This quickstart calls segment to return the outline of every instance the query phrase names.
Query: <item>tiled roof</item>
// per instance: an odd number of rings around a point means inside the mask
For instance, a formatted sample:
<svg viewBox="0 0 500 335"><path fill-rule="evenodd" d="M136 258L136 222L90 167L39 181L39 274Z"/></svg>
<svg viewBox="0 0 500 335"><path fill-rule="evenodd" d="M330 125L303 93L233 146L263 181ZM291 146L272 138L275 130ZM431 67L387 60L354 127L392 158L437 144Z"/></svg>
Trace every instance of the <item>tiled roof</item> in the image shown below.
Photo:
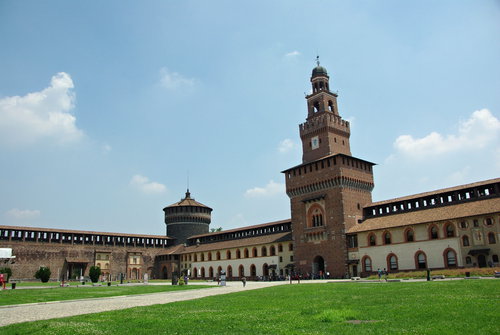
<svg viewBox="0 0 500 335"><path fill-rule="evenodd" d="M186 193L186 194L185 198L181 199L180 201L166 207L164 209L168 208L185 206L186 207L190 207L188 206L195 207L200 207L207 208L211 210L213 210L211 208L203 204L196 201L195 200L194 198L191 198L189 190Z"/></svg>
<svg viewBox="0 0 500 335"><path fill-rule="evenodd" d="M136 234L118 233L106 232L86 231L74 230L62 229L44 228L36 227L32 227L12 226L0 225L0 229L6 229L27 231L40 232L68 233L77 234L82 234L101 235L123 237L128 237L151 238L171 239L173 238L163 235L152 235Z"/></svg>
<svg viewBox="0 0 500 335"><path fill-rule="evenodd" d="M500 182L500 178L495 178L497 179L493 179L457 186L448 188L440 189L433 191L416 194L387 200L371 203L366 206L368 207L382 205L397 202L429 196L444 193L476 187Z"/></svg>
<svg viewBox="0 0 500 335"><path fill-rule="evenodd" d="M243 238L223 241L196 245L185 247L181 253L201 252L214 250L218 250L241 247L246 247L263 244L272 243L286 242L292 240L292 232L283 232L279 233Z"/></svg>
<svg viewBox="0 0 500 335"><path fill-rule="evenodd" d="M270 226L277 225L285 223L290 223L292 219L286 219L288 220L283 220L277 221L261 224L251 226L247 226L223 231L197 235L191 236L190 235L189 239L199 238L201 237L212 236L222 235L224 234L237 232L244 231L257 228L262 228Z"/></svg>
<svg viewBox="0 0 500 335"><path fill-rule="evenodd" d="M382 216L367 219L360 224L355 225L349 229L348 233L353 233L390 228L405 226L422 223L435 222L473 216L500 213L500 198L491 198L489 199L481 200L427 209Z"/></svg>
<svg viewBox="0 0 500 335"><path fill-rule="evenodd" d="M377 164L355 157L348 155L337 153L329 155L328 155L312 161L300 164L282 171L281 172L281 173L285 173L299 167L306 166L334 157L343 157L352 159L366 163L372 165L372 166Z"/></svg>

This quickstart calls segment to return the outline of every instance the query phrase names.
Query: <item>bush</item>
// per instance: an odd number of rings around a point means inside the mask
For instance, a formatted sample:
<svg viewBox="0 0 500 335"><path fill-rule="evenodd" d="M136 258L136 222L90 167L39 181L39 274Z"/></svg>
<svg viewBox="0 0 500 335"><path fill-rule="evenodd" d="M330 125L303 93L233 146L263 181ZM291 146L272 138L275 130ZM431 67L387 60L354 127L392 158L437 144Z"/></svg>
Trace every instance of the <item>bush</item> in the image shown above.
<svg viewBox="0 0 500 335"><path fill-rule="evenodd" d="M93 283L97 283L101 274L101 270L100 267L96 266L91 266L89 270L89 276L92 282Z"/></svg>
<svg viewBox="0 0 500 335"><path fill-rule="evenodd" d="M10 268L6 267L2 268L0 268L0 273L6 274L7 276L6 281L7 283L12 275L12 270Z"/></svg>
<svg viewBox="0 0 500 335"><path fill-rule="evenodd" d="M181 285L179 286L185 285L185 282L183 277L181 277L180 279L179 277L178 285Z"/></svg>
<svg viewBox="0 0 500 335"><path fill-rule="evenodd" d="M51 273L50 269L47 267L45 267L41 266L37 272L36 272L34 277L41 280L41 282L45 283L49 281Z"/></svg>

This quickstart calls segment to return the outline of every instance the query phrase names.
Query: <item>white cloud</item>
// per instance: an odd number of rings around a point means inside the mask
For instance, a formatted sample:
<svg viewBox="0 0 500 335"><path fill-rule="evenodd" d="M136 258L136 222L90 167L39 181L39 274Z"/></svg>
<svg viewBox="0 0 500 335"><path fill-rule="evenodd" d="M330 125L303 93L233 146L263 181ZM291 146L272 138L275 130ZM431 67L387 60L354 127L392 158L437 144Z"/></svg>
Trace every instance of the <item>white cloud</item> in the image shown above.
<svg viewBox="0 0 500 335"><path fill-rule="evenodd" d="M291 150L295 148L295 144L292 140L287 138L280 142L280 143L278 148L279 152L284 153L290 152Z"/></svg>
<svg viewBox="0 0 500 335"><path fill-rule="evenodd" d="M410 135L403 135L398 137L393 146L402 154L415 158L424 158L452 152L477 150L485 147L492 143L497 145L500 137L500 121L487 109L483 109L474 112L469 119L460 122L457 134L452 134L444 136L437 132L433 132L422 138L414 138Z"/></svg>
<svg viewBox="0 0 500 335"><path fill-rule="evenodd" d="M17 208L13 208L5 213L7 217L16 220L30 220L38 218L41 214L42 213L38 210L31 210L25 209L27 210L22 210Z"/></svg>
<svg viewBox="0 0 500 335"><path fill-rule="evenodd" d="M160 82L163 87L169 90L174 90L182 88L190 88L196 86L196 79L184 77L184 76L176 72L171 71L164 67L160 69Z"/></svg>
<svg viewBox="0 0 500 335"><path fill-rule="evenodd" d="M144 193L149 194L157 194L162 193L166 191L166 186L160 183L149 181L149 178L146 177L141 175L134 175L130 181L130 185Z"/></svg>
<svg viewBox="0 0 500 335"><path fill-rule="evenodd" d="M28 145L43 139L50 139L54 140L58 143L63 144L74 142L82 138L83 134L82 130L78 129L76 125L76 118L70 112L74 107L75 95L73 91L74 85L70 75L61 71L60 73L52 77L50 86L38 92L29 93L24 96L17 96L7 97L0 99L0 144L5 144L9 146Z"/></svg>
<svg viewBox="0 0 500 335"><path fill-rule="evenodd" d="M102 153L105 154L109 153L112 149L112 147L108 144L106 143L102 145L101 150L102 148Z"/></svg>
<svg viewBox="0 0 500 335"><path fill-rule="evenodd" d="M301 53L299 51L295 50L290 52L289 52L285 54L285 57L295 57L300 55Z"/></svg>
<svg viewBox="0 0 500 335"><path fill-rule="evenodd" d="M245 196L251 198L262 197L273 196L271 195L281 194L285 193L285 185L280 183L277 183L272 180L264 187L256 187L249 189L245 192Z"/></svg>

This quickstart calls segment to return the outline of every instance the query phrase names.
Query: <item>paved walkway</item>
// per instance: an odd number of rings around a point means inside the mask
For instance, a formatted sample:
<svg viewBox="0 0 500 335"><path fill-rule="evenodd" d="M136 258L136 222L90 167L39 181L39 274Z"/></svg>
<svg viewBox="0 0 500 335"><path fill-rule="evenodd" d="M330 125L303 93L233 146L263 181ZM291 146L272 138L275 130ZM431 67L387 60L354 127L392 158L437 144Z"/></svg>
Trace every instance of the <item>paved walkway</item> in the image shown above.
<svg viewBox="0 0 500 335"><path fill-rule="evenodd" d="M107 311L159 304L163 304L180 301L189 300L205 297L261 288L266 287L287 284L287 280L277 282L248 282L245 288L241 282L228 282L227 286L210 288L185 290L172 292L162 292L158 293L134 295L74 300L49 302L4 306L0 306L0 327L16 323L41 320L85 314L95 313Z"/></svg>

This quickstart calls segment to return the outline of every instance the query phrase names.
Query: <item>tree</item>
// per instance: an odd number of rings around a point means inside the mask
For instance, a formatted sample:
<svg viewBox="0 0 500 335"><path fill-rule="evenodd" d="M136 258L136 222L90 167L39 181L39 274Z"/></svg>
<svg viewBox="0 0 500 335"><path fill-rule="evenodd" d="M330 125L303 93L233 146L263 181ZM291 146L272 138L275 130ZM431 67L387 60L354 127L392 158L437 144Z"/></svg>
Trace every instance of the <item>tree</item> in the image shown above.
<svg viewBox="0 0 500 335"><path fill-rule="evenodd" d="M222 227L217 227L219 228L212 228L211 227L210 232L218 232L222 231Z"/></svg>
<svg viewBox="0 0 500 335"><path fill-rule="evenodd" d="M100 267L96 266L91 266L89 270L89 276L92 282L93 283L99 282L98 281L101 274L101 270Z"/></svg>
<svg viewBox="0 0 500 335"><path fill-rule="evenodd" d="M4 268L0 268L0 273L6 274L7 275L6 282L8 282L10 277L12 276L12 271L11 269L7 267L2 267Z"/></svg>
<svg viewBox="0 0 500 335"><path fill-rule="evenodd" d="M47 267L41 266L36 272L34 277L41 280L41 282L45 283L49 281L51 273L50 269Z"/></svg>

